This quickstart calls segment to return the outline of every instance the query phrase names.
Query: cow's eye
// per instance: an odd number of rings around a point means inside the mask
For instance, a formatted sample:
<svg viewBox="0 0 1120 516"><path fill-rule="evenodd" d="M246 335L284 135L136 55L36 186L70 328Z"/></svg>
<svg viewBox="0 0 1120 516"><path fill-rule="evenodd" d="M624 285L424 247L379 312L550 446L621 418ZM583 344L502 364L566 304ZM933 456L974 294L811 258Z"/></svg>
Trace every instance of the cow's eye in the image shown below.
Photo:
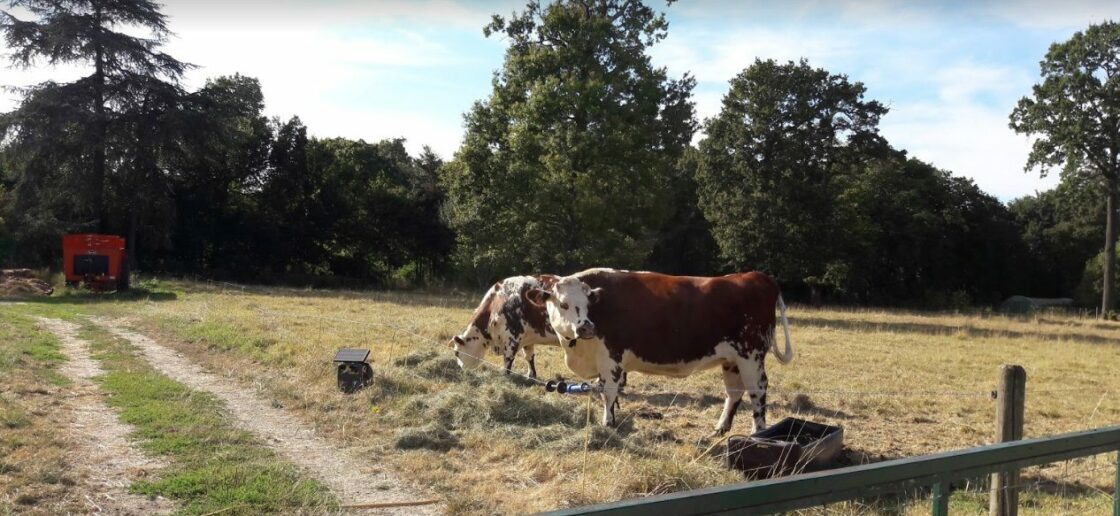
<svg viewBox="0 0 1120 516"><path fill-rule="evenodd" d="M570 306L566 303L560 303L559 306L562 310L567 310L569 307Z"/></svg>

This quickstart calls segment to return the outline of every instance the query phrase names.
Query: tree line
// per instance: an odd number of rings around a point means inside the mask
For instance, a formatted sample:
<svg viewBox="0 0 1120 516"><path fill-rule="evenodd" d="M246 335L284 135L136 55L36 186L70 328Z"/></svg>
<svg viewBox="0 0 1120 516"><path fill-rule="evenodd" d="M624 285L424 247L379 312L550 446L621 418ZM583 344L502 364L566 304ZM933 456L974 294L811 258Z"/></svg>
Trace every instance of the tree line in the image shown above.
<svg viewBox="0 0 1120 516"><path fill-rule="evenodd" d="M507 275L540 271L566 273L593 265L703 275L757 268L777 277L791 297L814 301L945 307L992 303L1013 294L1047 297L1072 296L1089 306L1099 300L1112 262L1100 251L1115 192L1119 31L1110 21L1053 46L1043 63L1043 81L1011 114L1012 129L1038 136L1028 169L1061 168L1059 188L1004 204L974 184L896 148L879 133L879 121L889 111L856 80L800 61L756 60L731 79L719 115L698 121L691 96L696 81L652 65L648 51L668 34L665 16L640 2L615 0L534 2L509 17L494 16L483 34L509 41L502 66L495 73L492 92L464 113L464 142L447 163L428 149L410 157L401 139L370 143L342 138L311 138L299 119L268 119L259 82L243 75L212 78L198 91L184 91L179 80L190 66L158 51L170 32L156 4L146 0L19 0L8 4L31 14L25 20L5 11L2 27L16 67L68 62L90 66L91 75L70 83L47 82L24 89L19 107L0 116L0 256L8 264L57 266L60 235L77 231L104 231L127 236L137 269L243 281L388 286L457 283L478 286ZM143 39L123 30L137 25L151 31ZM1076 113L1096 98L1098 113ZM1091 58L1096 68L1067 65Z"/></svg>

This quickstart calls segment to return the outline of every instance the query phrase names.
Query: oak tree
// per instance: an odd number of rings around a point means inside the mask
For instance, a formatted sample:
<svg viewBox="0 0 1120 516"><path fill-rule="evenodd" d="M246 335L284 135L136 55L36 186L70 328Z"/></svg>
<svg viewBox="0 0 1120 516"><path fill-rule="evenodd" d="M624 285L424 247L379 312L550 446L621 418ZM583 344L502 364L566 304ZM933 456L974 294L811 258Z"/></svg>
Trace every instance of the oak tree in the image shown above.
<svg viewBox="0 0 1120 516"><path fill-rule="evenodd" d="M1101 196L1105 198L1106 215L1101 307L1102 315L1115 308L1116 246L1120 188L1120 24L1111 21L1096 25L1075 34L1067 41L1053 44L1040 64L1042 81L1032 88L1032 95L1021 98L1010 115L1010 127L1017 132L1031 135L1035 137L1025 168L1029 171L1038 168L1043 176L1053 167L1060 167L1063 175L1077 180L1095 183Z"/></svg>

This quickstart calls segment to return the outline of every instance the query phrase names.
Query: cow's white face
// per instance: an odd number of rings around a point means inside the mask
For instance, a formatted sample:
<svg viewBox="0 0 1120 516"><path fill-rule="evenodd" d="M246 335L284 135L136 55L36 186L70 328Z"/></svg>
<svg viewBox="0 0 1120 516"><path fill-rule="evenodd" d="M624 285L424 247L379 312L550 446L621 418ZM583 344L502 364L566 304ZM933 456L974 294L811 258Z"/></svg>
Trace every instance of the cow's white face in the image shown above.
<svg viewBox="0 0 1120 516"><path fill-rule="evenodd" d="M476 369L479 365L486 347L490 344L491 340L490 336L486 334L478 328L472 324L468 326L467 330L461 335L453 337L449 344L454 349L457 362L462 368L470 370Z"/></svg>
<svg viewBox="0 0 1120 516"><path fill-rule="evenodd" d="M579 338L587 339L595 337L595 327L589 318L589 309L591 304L597 301L601 289L593 289L576 278L567 277L561 279L548 290L532 289L526 294L530 302L539 306L546 306L551 326L561 339L568 341Z"/></svg>

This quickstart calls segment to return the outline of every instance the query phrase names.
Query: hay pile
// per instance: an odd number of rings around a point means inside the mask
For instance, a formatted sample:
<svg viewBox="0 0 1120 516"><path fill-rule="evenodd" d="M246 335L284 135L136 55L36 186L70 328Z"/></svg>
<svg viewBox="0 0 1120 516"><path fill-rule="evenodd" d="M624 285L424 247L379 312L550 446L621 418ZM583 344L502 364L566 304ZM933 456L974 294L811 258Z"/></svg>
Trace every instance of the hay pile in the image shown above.
<svg viewBox="0 0 1120 516"><path fill-rule="evenodd" d="M30 269L5 269L0 271L0 296L48 296L53 293L53 289L50 284L37 278Z"/></svg>

